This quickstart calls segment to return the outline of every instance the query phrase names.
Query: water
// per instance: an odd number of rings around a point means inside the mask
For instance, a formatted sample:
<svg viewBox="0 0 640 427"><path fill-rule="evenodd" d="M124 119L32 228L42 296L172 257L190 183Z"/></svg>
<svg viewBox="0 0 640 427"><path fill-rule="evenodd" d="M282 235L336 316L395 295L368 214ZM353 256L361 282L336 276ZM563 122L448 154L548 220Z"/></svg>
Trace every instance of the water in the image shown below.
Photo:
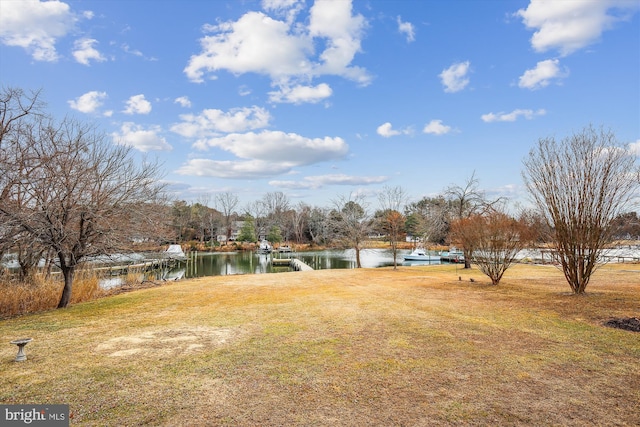
<svg viewBox="0 0 640 427"><path fill-rule="evenodd" d="M164 280L168 281L189 278L243 274L259 274L292 271L288 266L278 266L271 263L272 258L279 258L296 257L315 270L328 269L349 269L356 268L355 250L350 249L346 250L330 250L303 252L298 252L290 254L260 254L253 252L221 252L208 253L204 252L190 253L187 261L179 263L169 269L158 270L141 275L140 280ZM363 268L373 268L389 266L393 266L393 252L389 249L365 249L360 252L361 263ZM405 250L399 250L397 254L397 265L424 265L429 263L423 262L403 262L403 256L411 251ZM103 287L108 288L120 285L123 281L118 276L101 281ZM438 264L438 261L430 264Z"/></svg>
<svg viewBox="0 0 640 427"><path fill-rule="evenodd" d="M271 263L272 258L280 258L295 257L316 270L327 269L347 269L356 268L355 249L347 250L329 250L293 253L294 254L259 254L251 252L217 253L205 253L191 254L185 265L180 267L184 270L184 277L188 278L234 274L255 274L291 271L288 266L276 266ZM393 265L393 254L391 250L379 249L367 249L360 252L361 263L363 268L375 268ZM398 265L408 265L425 264L425 262L403 262L403 256L411 251L405 250L399 250L397 256ZM431 264L439 263L438 261Z"/></svg>

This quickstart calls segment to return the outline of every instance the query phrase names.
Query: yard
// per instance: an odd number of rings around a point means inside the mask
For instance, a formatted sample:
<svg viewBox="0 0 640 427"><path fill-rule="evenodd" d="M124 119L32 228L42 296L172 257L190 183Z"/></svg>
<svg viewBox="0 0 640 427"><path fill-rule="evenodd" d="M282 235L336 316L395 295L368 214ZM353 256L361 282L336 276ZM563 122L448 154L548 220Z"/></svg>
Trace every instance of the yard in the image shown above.
<svg viewBox="0 0 640 427"><path fill-rule="evenodd" d="M212 277L177 282L73 305L69 308L0 321L0 402L6 404L70 404L71 425L104 426L146 425L343 426L534 425L539 426L640 425L640 333L604 326L608 320L640 317L640 264L612 264L597 271L583 296L573 296L560 271L553 267L519 265L508 271L497 288L474 268L470 272L453 265L324 271ZM10 341L31 336L26 362L14 362L17 349Z"/></svg>

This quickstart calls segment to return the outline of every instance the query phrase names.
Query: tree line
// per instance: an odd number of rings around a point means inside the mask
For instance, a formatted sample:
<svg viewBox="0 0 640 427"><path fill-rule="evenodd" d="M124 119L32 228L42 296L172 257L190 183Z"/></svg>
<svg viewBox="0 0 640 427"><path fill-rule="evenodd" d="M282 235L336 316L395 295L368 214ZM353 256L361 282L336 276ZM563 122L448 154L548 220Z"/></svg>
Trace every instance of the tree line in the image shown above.
<svg viewBox="0 0 640 427"><path fill-rule="evenodd" d="M58 121L46 114L39 92L28 92L15 88L3 88L0 94L0 257L9 252L17 254L23 280L27 280L41 258L61 269L65 282L58 307L68 306L75 271L87 257L134 250L136 243L150 241L158 244L197 241L213 246L230 239L239 221L243 223L236 240L254 242L264 238L275 243L285 241L356 249L356 266L360 267L360 252L373 235L385 237L391 247L396 267L398 244L408 236L423 244L456 244L464 250L466 269L474 263L497 285L521 248L535 244L547 244L575 293L583 293L594 270L599 266L601 250L617 235L640 235L636 212L631 212L640 182L636 158L610 131L588 127L560 141L550 138L541 138L524 161L523 177L535 207L513 214L506 199L486 197L474 172L464 183L448 186L438 195L412 202L402 187L384 187L373 204L359 192L336 197L329 206L319 207L300 202L295 204L282 192L269 192L260 199L240 207L238 195L228 192L203 195L196 203L170 199L162 182L162 166L152 161L135 161L130 147L114 144L98 129L69 117Z"/></svg>

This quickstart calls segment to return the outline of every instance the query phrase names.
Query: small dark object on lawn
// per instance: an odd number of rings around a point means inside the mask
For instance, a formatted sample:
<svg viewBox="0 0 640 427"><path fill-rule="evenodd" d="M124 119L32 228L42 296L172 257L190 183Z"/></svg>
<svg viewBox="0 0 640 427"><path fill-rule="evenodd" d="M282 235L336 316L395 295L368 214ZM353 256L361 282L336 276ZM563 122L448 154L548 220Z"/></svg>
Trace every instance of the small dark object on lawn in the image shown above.
<svg viewBox="0 0 640 427"><path fill-rule="evenodd" d="M615 318L608 321L603 324L606 326L636 332L640 332L640 319L632 317L630 318Z"/></svg>
<svg viewBox="0 0 640 427"><path fill-rule="evenodd" d="M470 282L474 282L476 281L472 278L470 278Z"/></svg>

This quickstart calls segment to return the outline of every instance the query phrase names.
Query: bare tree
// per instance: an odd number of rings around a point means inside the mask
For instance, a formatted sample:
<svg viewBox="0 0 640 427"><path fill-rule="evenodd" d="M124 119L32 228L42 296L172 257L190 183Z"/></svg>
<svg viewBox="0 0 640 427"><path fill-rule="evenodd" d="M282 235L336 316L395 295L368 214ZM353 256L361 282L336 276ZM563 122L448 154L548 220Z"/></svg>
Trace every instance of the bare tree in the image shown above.
<svg viewBox="0 0 640 427"><path fill-rule="evenodd" d="M311 207L303 202L300 202L291 212L291 221L296 243L302 243L305 239L305 232L308 228L308 222L310 214Z"/></svg>
<svg viewBox="0 0 640 427"><path fill-rule="evenodd" d="M11 184L6 198L0 199L0 213L12 221L35 242L54 251L64 278L64 287L57 307L65 307L69 304L75 271L80 262L89 256L112 253L131 247L133 231L144 229L149 233L154 233L160 220L156 216L156 202L164 187L158 184L160 168L157 163L142 162L140 166L133 161L130 147L113 145L91 127L66 119L59 125L43 120L21 136L28 160L19 165L21 179Z"/></svg>
<svg viewBox="0 0 640 427"><path fill-rule="evenodd" d="M360 254L366 242L372 227L371 216L368 211L368 206L363 195L351 193L349 197L340 197L334 201L335 208L331 213L331 221L336 240L345 247L354 249L356 258L356 267L361 268L361 259Z"/></svg>
<svg viewBox="0 0 640 427"><path fill-rule="evenodd" d="M265 194L263 198L263 202L267 215L277 217L282 214L289 209L290 203L288 197L282 192L270 192Z"/></svg>
<svg viewBox="0 0 640 427"><path fill-rule="evenodd" d="M218 211L210 207L211 201L211 194L203 194L199 199L201 204L206 208L204 211L202 221L202 226L208 231L209 235L209 244L212 248L216 239L216 233L217 229L220 224L221 215Z"/></svg>
<svg viewBox="0 0 640 427"><path fill-rule="evenodd" d="M290 208L290 202L287 196L282 192L269 192L263 196L262 202L265 210L266 222L265 226L267 230L272 230L274 226L278 227L281 232L284 230L286 221L285 214Z"/></svg>
<svg viewBox="0 0 640 427"><path fill-rule="evenodd" d="M456 220L452 223L451 230L452 238L464 242L465 246L473 247L472 257L473 261L483 273L491 279L493 285L498 285L504 274L513 264L519 251L527 247L534 235L533 231L525 220L517 220L503 212L492 210L481 214L474 214L468 217Z"/></svg>
<svg viewBox="0 0 640 427"><path fill-rule="evenodd" d="M19 132L19 128L26 122L23 120L29 116L36 117L43 117L44 104L40 99L40 91L34 91L28 94L23 89L12 87L7 87L1 89L0 96L0 148L5 138L5 136L15 134Z"/></svg>
<svg viewBox="0 0 640 427"><path fill-rule="evenodd" d="M24 143L24 135L33 125L36 120L44 117L44 103L40 101L40 90L28 93L21 89L13 87L3 87L0 92L0 202L9 202L8 197L15 183L21 179L21 165L27 161L26 149L28 145ZM0 261L6 251L15 247L16 242L20 240L21 228L12 219L0 213ZM21 199L9 201L11 203L21 203ZM22 273L26 273L26 269L21 269ZM25 264L20 264L27 266L29 262Z"/></svg>
<svg viewBox="0 0 640 427"><path fill-rule="evenodd" d="M422 242L444 243L449 230L449 207L450 203L441 196L435 197L425 197L417 202L412 203L407 206L405 210L405 215L407 218L407 232L410 232L414 238L419 238Z"/></svg>
<svg viewBox="0 0 640 427"><path fill-rule="evenodd" d="M191 205L191 222L196 233L196 238L200 241L204 243L206 241L208 232L208 214L211 209L199 201Z"/></svg>
<svg viewBox="0 0 640 427"><path fill-rule="evenodd" d="M184 200L175 200L172 205L172 214L173 226L175 230L175 242L178 243L188 240L192 237L188 230L189 224L191 221L191 214L192 214L190 206Z"/></svg>
<svg viewBox="0 0 640 427"><path fill-rule="evenodd" d="M611 224L614 228L613 235L614 238L623 240L634 239L640 239L640 218L637 212L626 212L617 216Z"/></svg>
<svg viewBox="0 0 640 427"><path fill-rule="evenodd" d="M308 222L308 229L312 242L316 244L321 244L327 242L331 236L331 228L329 219L331 210L328 208L314 207L309 211Z"/></svg>
<svg viewBox="0 0 640 427"><path fill-rule="evenodd" d="M472 215L489 211L495 205L503 201L500 198L490 202L479 188L479 182L475 175L475 170L463 186L455 185L449 186L445 191L445 196L450 202L450 207L452 211L453 220L458 220L470 217ZM471 256L474 248L463 246L465 261L465 269L470 268Z"/></svg>
<svg viewBox="0 0 640 427"><path fill-rule="evenodd" d="M217 194L215 198L216 202L216 205L221 212L223 216L224 225L226 234L227 243L231 236L233 223L232 223L236 208L239 202L238 196L234 193L226 191L226 192Z"/></svg>
<svg viewBox="0 0 640 427"><path fill-rule="evenodd" d="M379 218L381 222L382 227L391 246L393 257L394 269L397 269L397 258L398 244L403 234L405 221L405 216L401 213L408 198L406 191L400 186L393 187L385 186L379 194L378 198L382 214Z"/></svg>
<svg viewBox="0 0 640 427"><path fill-rule="evenodd" d="M601 263L601 256L606 244L611 240L612 222L628 205L639 185L635 176L637 165L634 157L625 147L618 143L614 134L610 131L589 126L559 142L552 137L540 139L524 162L523 178L534 202L544 215L553 232L554 255L575 295L584 293L592 274Z"/></svg>

